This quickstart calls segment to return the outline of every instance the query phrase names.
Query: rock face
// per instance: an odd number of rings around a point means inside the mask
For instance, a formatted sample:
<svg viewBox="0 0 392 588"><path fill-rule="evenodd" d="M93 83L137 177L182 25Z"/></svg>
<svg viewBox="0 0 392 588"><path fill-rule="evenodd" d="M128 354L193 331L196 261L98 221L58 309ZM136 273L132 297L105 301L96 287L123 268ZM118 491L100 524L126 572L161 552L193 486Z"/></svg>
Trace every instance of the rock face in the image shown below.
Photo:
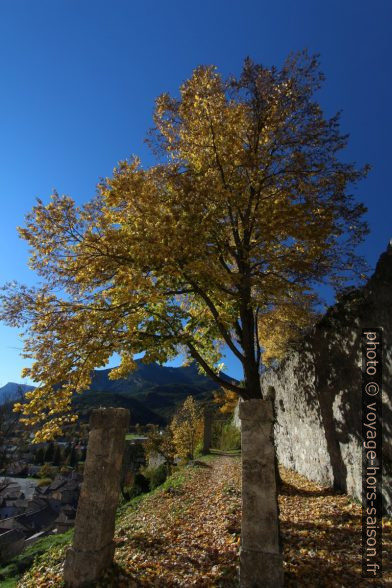
<svg viewBox="0 0 392 588"><path fill-rule="evenodd" d="M108 408L93 410L90 419L90 429L83 483L79 500L76 518L73 545L67 552L64 573L65 585L70 588L74 588L97 581L106 568L111 565L114 552L114 544L113 540L115 525L115 514L118 502L120 481L126 433L129 425L129 411L125 409Z"/></svg>
<svg viewBox="0 0 392 588"><path fill-rule="evenodd" d="M346 492L360 500L362 489L362 444L361 421L362 408L361 387L361 336L363 328L383 327L383 391L382 395L383 429L383 497L385 513L392 515L392 276L392 249L389 245L387 251L381 255L374 274L363 288L351 291L329 310L323 318L302 342L299 348L290 352L278 369L270 369L262 377L263 394L274 394L276 415L275 435L278 459L281 464L302 474L310 479Z"/></svg>

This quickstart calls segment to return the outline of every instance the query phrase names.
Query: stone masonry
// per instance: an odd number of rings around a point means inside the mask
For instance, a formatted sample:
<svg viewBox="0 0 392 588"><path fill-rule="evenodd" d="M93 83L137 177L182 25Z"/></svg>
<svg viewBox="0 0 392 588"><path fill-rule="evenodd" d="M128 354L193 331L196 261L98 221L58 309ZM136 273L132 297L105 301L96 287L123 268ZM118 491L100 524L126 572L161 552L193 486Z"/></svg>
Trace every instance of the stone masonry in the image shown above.
<svg viewBox="0 0 392 588"><path fill-rule="evenodd" d="M74 588L96 581L107 567L111 565L114 553L114 544L113 540L115 525L115 514L118 503L120 481L126 433L128 429L130 415L128 409L116 408L93 409L90 419L90 430L83 482L77 510L73 546L67 551L64 573L64 579L67 587Z"/></svg>
<svg viewBox="0 0 392 588"><path fill-rule="evenodd" d="M240 588L255 588L259 586L266 588L278 588L283 586L283 562L280 550L279 535L279 524L277 498L275 463L275 454L273 436L273 407L270 400L253 399L242 402L239 409L239 416L241 420L242 466L242 517L240 563Z"/></svg>
<svg viewBox="0 0 392 588"><path fill-rule="evenodd" d="M383 327L383 391L382 395L383 429L383 492L384 512L392 516L392 246L386 252L381 255L374 274L363 288L352 290L338 301L299 345L289 353L278 369L269 369L262 377L263 396L269 393L274 394L276 415L275 436L278 461L285 466L295 470L310 479L343 491L361 500L362 445L361 422L361 333L363 328Z"/></svg>

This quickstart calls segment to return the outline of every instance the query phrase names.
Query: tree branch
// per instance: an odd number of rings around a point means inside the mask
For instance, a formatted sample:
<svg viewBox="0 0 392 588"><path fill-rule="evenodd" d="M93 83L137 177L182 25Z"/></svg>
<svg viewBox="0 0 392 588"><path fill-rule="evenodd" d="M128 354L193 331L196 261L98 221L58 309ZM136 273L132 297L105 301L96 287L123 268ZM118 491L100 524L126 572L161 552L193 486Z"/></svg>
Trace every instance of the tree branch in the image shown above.
<svg viewBox="0 0 392 588"><path fill-rule="evenodd" d="M244 389L223 379L217 375L204 359L202 357L191 342L188 341L186 344L192 357L200 364L213 381L217 383L221 386L238 394L244 397Z"/></svg>
<svg viewBox="0 0 392 588"><path fill-rule="evenodd" d="M214 304L205 291L202 290L198 285L193 283L191 279L187 278L194 289L195 293L199 294L204 301L211 312L220 331L222 336L230 349L233 353L241 362L245 359L242 353L237 349L232 340L227 330L221 321L219 315L219 313Z"/></svg>

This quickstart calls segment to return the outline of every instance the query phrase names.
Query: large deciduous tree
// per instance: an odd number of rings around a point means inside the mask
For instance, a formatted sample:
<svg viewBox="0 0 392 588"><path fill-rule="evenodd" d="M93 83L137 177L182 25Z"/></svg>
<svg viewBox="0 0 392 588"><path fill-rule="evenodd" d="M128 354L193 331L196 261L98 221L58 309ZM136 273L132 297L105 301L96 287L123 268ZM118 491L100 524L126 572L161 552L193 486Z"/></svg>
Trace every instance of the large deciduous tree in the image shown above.
<svg viewBox="0 0 392 588"><path fill-rule="evenodd" d="M35 361L24 373L39 384L20 408L28 422L39 427L36 440L51 439L68 419L72 394L88 389L93 368L104 366L115 351L121 355L121 365L110 374L119 378L135 368L134 355L145 351L144 361L164 362L182 353L196 362L215 382L247 399L261 398L260 373L265 325L274 326L274 313L305 325L304 313L310 316L316 300L315 286L327 282L339 287L362 268L354 250L366 231L363 206L355 202L348 189L368 172L338 158L348 138L339 131L339 115L327 119L313 96L323 80L317 59L304 53L289 57L281 69L263 67L246 60L240 77L224 79L212 66L199 66L181 87L178 98L163 93L155 102L154 125L148 139L157 157L157 164L145 169L136 157L120 163L111 177L99 182L96 198L79 208L70 197L53 194L48 205L39 200L19 232L31 247L30 265L43 281L37 289L9 284L4 294L1 318L11 325L25 328L25 356ZM225 344L243 366L244 385L240 387L221 378L219 362Z"/></svg>

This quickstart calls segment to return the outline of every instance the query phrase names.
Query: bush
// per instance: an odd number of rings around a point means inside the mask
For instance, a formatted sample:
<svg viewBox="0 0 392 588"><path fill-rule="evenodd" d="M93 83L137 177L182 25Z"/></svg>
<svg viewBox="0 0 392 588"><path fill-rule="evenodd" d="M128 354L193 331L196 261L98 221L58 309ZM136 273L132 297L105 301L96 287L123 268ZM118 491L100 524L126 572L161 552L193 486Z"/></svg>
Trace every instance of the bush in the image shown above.
<svg viewBox="0 0 392 588"><path fill-rule="evenodd" d="M37 484L38 487L47 486L49 486L52 482L53 480L50 478L41 478Z"/></svg>
<svg viewBox="0 0 392 588"><path fill-rule="evenodd" d="M129 500L143 493L149 492L150 488L150 484L148 479L142 473L137 473L135 476L134 482L131 488L125 489L123 493L125 498Z"/></svg>
<svg viewBox="0 0 392 588"><path fill-rule="evenodd" d="M237 450L241 448L241 437L240 430L236 427L230 422L223 425L220 435L219 439L218 444L219 449L227 451L228 450Z"/></svg>
<svg viewBox="0 0 392 588"><path fill-rule="evenodd" d="M59 473L66 476L70 474L73 470L74 469L69 466L65 466L65 465L59 469Z"/></svg>
<svg viewBox="0 0 392 588"><path fill-rule="evenodd" d="M200 439L196 445L195 452L195 456L200 456L204 453L203 452L204 443L202 439L201 440Z"/></svg>
<svg viewBox="0 0 392 588"><path fill-rule="evenodd" d="M41 478L49 478L54 479L55 476L58 471L58 468L45 463L40 469L38 473L38 477Z"/></svg>
<svg viewBox="0 0 392 588"><path fill-rule="evenodd" d="M152 468L145 472L146 476L149 480L151 490L153 490L165 482L168 474L167 470L167 466L164 464L162 464L156 468Z"/></svg>

